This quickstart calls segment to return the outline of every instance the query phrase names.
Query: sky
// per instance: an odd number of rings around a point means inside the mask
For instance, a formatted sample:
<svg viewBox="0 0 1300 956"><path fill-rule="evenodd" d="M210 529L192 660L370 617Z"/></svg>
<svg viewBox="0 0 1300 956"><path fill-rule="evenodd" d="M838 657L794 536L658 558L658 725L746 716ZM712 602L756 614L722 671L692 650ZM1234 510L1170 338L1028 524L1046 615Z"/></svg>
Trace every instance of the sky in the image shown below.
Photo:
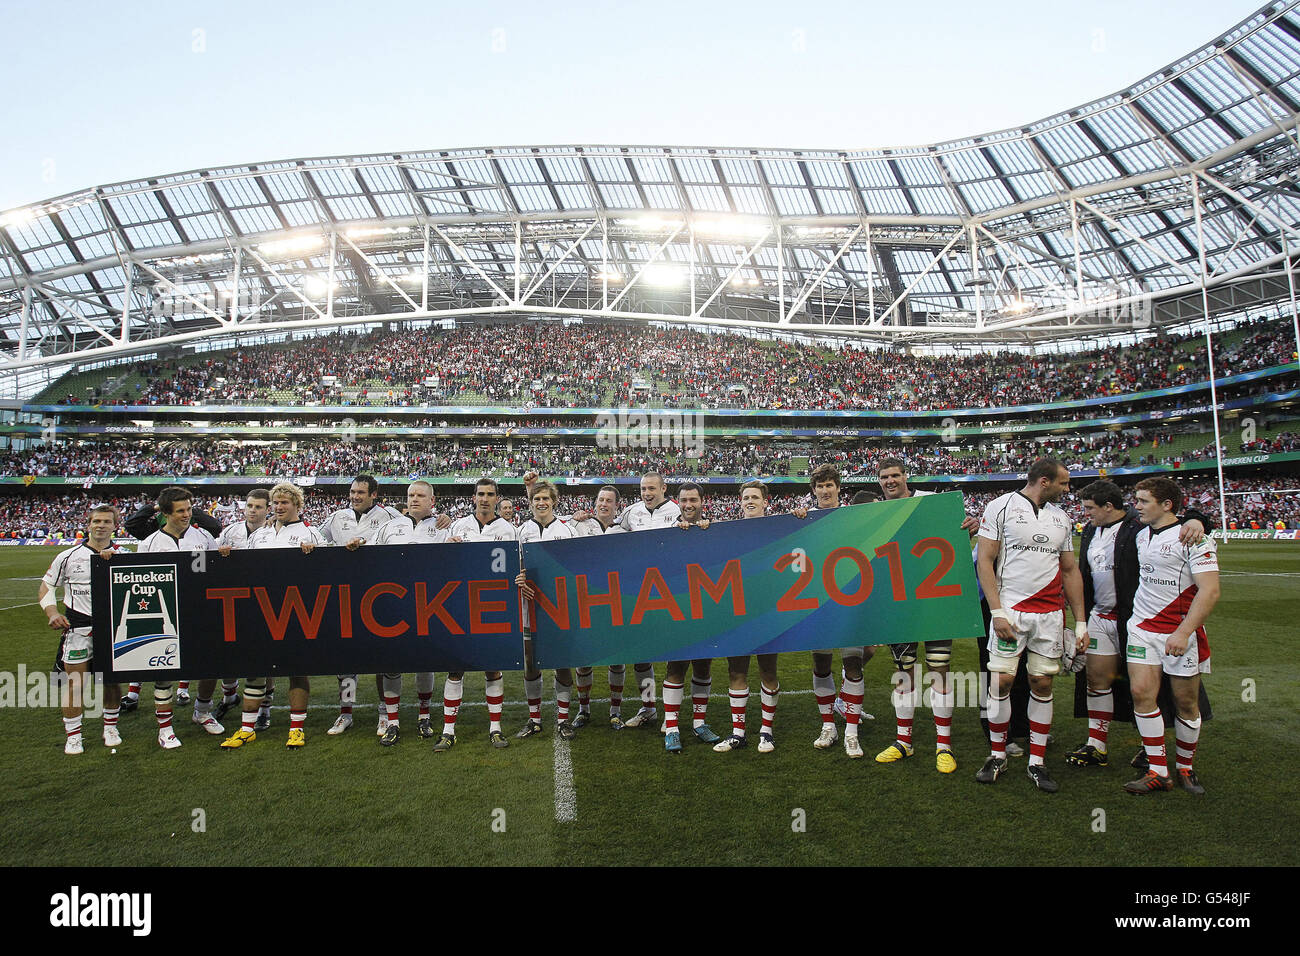
<svg viewBox="0 0 1300 956"><path fill-rule="evenodd" d="M1023 125L1123 89L1198 48L1250 16L1264 0L1098 0L1084 4L871 0L848 2L596 2L457 4L441 2L245 2L0 2L7 41L0 66L0 211L97 185L205 168L302 157L517 145L591 144L856 149L932 143Z"/></svg>

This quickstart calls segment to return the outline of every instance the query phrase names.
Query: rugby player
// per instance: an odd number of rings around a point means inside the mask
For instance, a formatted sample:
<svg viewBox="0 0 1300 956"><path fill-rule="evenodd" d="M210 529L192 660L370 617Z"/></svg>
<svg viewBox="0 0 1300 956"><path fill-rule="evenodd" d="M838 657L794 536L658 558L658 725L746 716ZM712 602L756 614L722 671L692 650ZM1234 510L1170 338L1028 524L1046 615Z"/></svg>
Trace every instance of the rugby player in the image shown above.
<svg viewBox="0 0 1300 956"><path fill-rule="evenodd" d="M61 685L61 701L65 738L65 755L83 754L82 722L84 690L93 656L91 604L91 567L93 558L102 553L111 554L120 551L112 540L121 518L116 508L104 504L93 507L89 513L86 536L81 542L55 556L38 589L38 603L49 627L61 631L58 659L61 670L69 676ZM102 738L105 746L116 747L122 743L118 728L120 684L108 683L103 686ZM63 587L65 612L60 614L56 598L57 587Z"/></svg>
<svg viewBox="0 0 1300 956"><path fill-rule="evenodd" d="M157 500L158 509L165 519L162 527L145 538L137 548L137 553L213 550L218 546L209 532L192 523L193 495L184 487L168 486L161 491ZM158 740L163 749L174 749L182 746L172 727L173 687L171 681L154 683L155 713L159 729ZM225 729L212 714L212 696L217 684L216 679L204 679L199 682L191 719L209 734L220 735ZM130 686L138 694L138 683Z"/></svg>
<svg viewBox="0 0 1300 956"><path fill-rule="evenodd" d="M232 522L224 527L217 539L217 549L241 549L249 535L263 526L268 518L270 494L266 489L258 488L249 492L245 500L244 511L244 520ZM214 715L219 721L231 709L240 703L237 681L222 680L223 698L214 711ZM268 679L268 687L262 700L256 730L261 731L269 729L271 703L273 695L273 680ZM233 504L227 510L232 512L236 510Z"/></svg>
<svg viewBox="0 0 1300 956"><path fill-rule="evenodd" d="M1192 546L1179 540L1181 489L1169 478L1152 476L1136 484L1135 508L1144 527L1137 535L1139 581L1127 627L1126 654L1136 722L1149 762L1145 775L1124 785L1126 792L1141 794L1171 790L1173 786L1168 774L1164 721L1156 701L1163 673L1168 675L1177 712L1175 727L1178 777L1183 789L1198 795L1205 792L1192 766L1202 724L1198 703L1200 675L1210 671L1210 650L1203 625L1219 598L1220 590L1216 545L1205 535Z"/></svg>
<svg viewBox="0 0 1300 956"><path fill-rule="evenodd" d="M301 489L289 482L279 482L270 491L271 514L273 519L248 536L243 547L248 550L288 548L298 547L305 555L311 553L316 547L329 545L321 532L305 524L300 516L304 501ZM220 746L225 749L237 749L256 740L255 727L266 678L248 678L245 682L241 729L222 742ZM310 678L305 676L289 678L290 725L286 747L296 749L305 746L305 721L310 692Z"/></svg>
<svg viewBox="0 0 1300 956"><path fill-rule="evenodd" d="M951 724L955 706L955 697L949 674L952 640L930 641L925 642L925 665L934 676L931 691L931 705L936 734L936 769L943 774L956 771L956 762L952 751ZM892 698L896 716L896 741L874 758L881 763L891 763L903 760L913 755L912 730L917 700L915 670L917 642L888 645L896 667L894 692ZM878 480L886 501L933 494L928 491L909 489L907 467L899 458L889 457L878 462ZM962 530L973 533L979 529L980 520L968 516L962 521Z"/></svg>
<svg viewBox="0 0 1300 956"><path fill-rule="evenodd" d="M576 512L569 523L578 537L587 536L624 533L623 527L617 523L619 500L617 488L612 485L603 485L597 493L593 513ZM625 664L617 664L608 666L608 681L610 696L610 727L615 730L622 730L626 725L621 716L622 695L625 683ZM593 681L593 667L580 667L575 670L575 682L579 697L579 711L571 723L575 729L586 726L590 719L590 692Z"/></svg>
<svg viewBox="0 0 1300 956"><path fill-rule="evenodd" d="M408 486L406 514L385 522L367 544L374 545L442 544L448 540L448 530L438 528L438 516L434 514L434 493L431 485L424 481L415 481ZM383 675L382 697L386 709L387 727L379 742L384 746L393 746L400 738L400 701L402 690L402 673ZM419 704L418 731L420 737L428 739L434 736L430 713L431 700L435 683L435 674L431 672L417 672L415 676ZM444 714L447 701L444 697Z"/></svg>
<svg viewBox="0 0 1300 956"><path fill-rule="evenodd" d="M484 477L477 480L474 497L474 511L451 524L448 537L449 542L498 541L517 541L517 530L509 521L497 515L499 489L495 479ZM443 731L433 746L434 753L446 752L454 746L456 737L455 727L463 691L463 672L448 673L444 687L443 711L444 719ZM494 748L501 749L508 747L508 743L501 729L501 719L504 694L503 674L499 672L485 672L485 691L489 720L489 741Z"/></svg>
<svg viewBox="0 0 1300 956"><path fill-rule="evenodd" d="M319 530L327 543L353 550L373 538L381 526L401 514L391 507L377 504L378 482L373 476L362 474L356 476L349 488L349 507L333 512ZM330 735L342 734L353 725L352 711L357 698L357 675L338 675L340 712L334 723L326 732ZM384 699L383 676L376 674L375 678L378 697L378 714L377 735L383 737L387 728L387 711Z"/></svg>
<svg viewBox="0 0 1300 956"><path fill-rule="evenodd" d="M575 537L573 529L555 515L555 507L558 503L558 490L549 480L527 484L531 514L518 528L518 539L521 544L530 542L567 539ZM530 707L530 716L525 725L517 734L517 738L525 738L542 732L540 705L542 693L542 675L534 660L532 640L525 640L525 693ZM555 669L554 675L557 710L557 730L562 738L571 739L576 732L569 720L573 676L570 668ZM526 570L521 569L516 579L523 598L531 602L536 593L526 578ZM531 606L525 613L531 618Z"/></svg>
<svg viewBox="0 0 1300 956"><path fill-rule="evenodd" d="M1089 522L1082 535L1080 563L1090 641L1086 659L1088 739L1084 745L1066 754L1066 762L1079 766L1108 766L1108 731L1114 712L1113 683L1120 673L1119 657L1126 638L1126 625L1138 584L1137 533L1144 527L1138 516L1125 507L1121 489L1110 481L1098 480L1083 488L1078 495ZM1180 543L1194 546L1205 535L1207 518L1189 507L1179 530Z"/></svg>
<svg viewBox="0 0 1300 956"><path fill-rule="evenodd" d="M668 661L663 686L665 748L668 753L681 754L681 743L678 722L679 711L682 704L687 661ZM700 659L689 662L692 670L692 687L693 733L703 743L712 745L720 742L720 737L706 724L707 708L712 685L712 659ZM701 486L693 482L686 482L679 487L677 500L682 514L676 525L685 530L696 528L704 531L711 523L703 515L703 499Z"/></svg>
<svg viewBox="0 0 1300 956"><path fill-rule="evenodd" d="M676 502L666 499L666 486L663 478L658 472L646 472L640 480L640 499L624 510L618 519L619 525L626 531L630 532L674 526L681 517L681 511ZM633 668L639 687L641 706L637 713L624 723L627 728L652 727L657 716L655 679L653 665L649 663L636 663Z"/></svg>
<svg viewBox="0 0 1300 956"><path fill-rule="evenodd" d="M732 717L732 734L714 746L714 752L729 752L747 746L745 716L749 693L748 679L750 656L728 657L729 694ZM780 690L777 672L777 654L756 654L760 675L762 719L758 752L767 753L775 750L773 721ZM757 479L743 483L740 490L740 506L743 519L764 517L771 495L766 485Z"/></svg>
<svg viewBox="0 0 1300 956"><path fill-rule="evenodd" d="M1028 651L1030 747L1028 774L1038 789L1052 794L1060 789L1043 762L1052 719L1052 676L1060 672L1064 647L1064 605L1067 598L1077 623L1074 637L1076 653L1085 650L1088 641L1080 575L1072 546L1072 522L1055 503L1068 491L1070 473L1056 458L1041 458L1030 467L1024 488L998 496L985 509L979 531L978 576L993 617L988 640L990 681L988 693L988 713L991 754L975 777L977 782L993 784L1007 767L1006 744L1010 710L1009 693L1022 657Z"/></svg>
<svg viewBox="0 0 1300 956"><path fill-rule="evenodd" d="M875 647L841 647L842 685L840 696L845 705L845 728L844 749L850 759L860 759L863 755L858 735L861 706L864 695L863 664L875 654ZM812 745L818 749L829 749L839 740L833 709L836 693L832 672L833 649L813 651L812 660L813 689L822 723L821 732ZM824 462L813 470L809 480L815 500L813 510L826 510L840 507L841 477L836 466Z"/></svg>

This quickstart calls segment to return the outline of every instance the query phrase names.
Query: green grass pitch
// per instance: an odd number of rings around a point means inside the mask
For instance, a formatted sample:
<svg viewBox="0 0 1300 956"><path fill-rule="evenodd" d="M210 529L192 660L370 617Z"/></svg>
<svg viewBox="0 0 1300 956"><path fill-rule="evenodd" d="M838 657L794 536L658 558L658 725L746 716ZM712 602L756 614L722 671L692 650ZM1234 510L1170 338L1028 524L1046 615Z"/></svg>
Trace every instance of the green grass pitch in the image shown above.
<svg viewBox="0 0 1300 956"><path fill-rule="evenodd" d="M1121 791L1138 738L1130 724L1113 725L1110 768L1085 770L1066 766L1061 755L1086 737L1086 722L1072 716L1072 687L1060 677L1049 764L1063 789L1056 796L1035 792L1018 757L995 787L979 786L972 778L986 754L975 710L958 708L953 725L958 772L944 777L933 769L933 727L926 708L916 712L917 757L898 765L877 765L871 758L893 739L889 657L883 651L868 667L863 761L811 748L819 727L807 653L783 656L776 753L715 754L687 733L681 757L667 755L656 730L610 732L603 700L592 705L597 720L569 745L574 819L557 822L556 744L549 732L496 751L487 746L482 675L467 675L457 747L439 756L415 735L414 682L406 677L402 743L381 749L374 734L374 681L363 676L357 724L342 737L327 737L337 693L333 676L315 680L304 750L286 752L286 687L280 686L272 731L246 750L225 753L178 708L179 751L158 749L147 686L141 709L120 721L124 743L114 755L101 745L98 720L86 720L86 753L65 757L58 709L0 709L0 817L6 822L0 862L9 865L204 865L219 863L294 865L626 865L911 865L1294 865L1300 820L1291 773L1300 684L1294 637L1300 614L1300 546L1287 542L1231 542L1220 546L1224 594L1209 623L1215 670L1206 680L1217 716L1204 727L1196 764L1208 795L1129 796ZM48 670L56 642L35 603L38 579L56 552L52 547L0 550L0 672ZM728 726L725 662L715 662L710 724L721 732ZM507 674L505 728L511 734L524 720L522 677ZM953 670L974 669L974 641L955 647ZM759 719L756 669L751 676L750 731ZM597 670L594 697L606 697L603 668Z"/></svg>

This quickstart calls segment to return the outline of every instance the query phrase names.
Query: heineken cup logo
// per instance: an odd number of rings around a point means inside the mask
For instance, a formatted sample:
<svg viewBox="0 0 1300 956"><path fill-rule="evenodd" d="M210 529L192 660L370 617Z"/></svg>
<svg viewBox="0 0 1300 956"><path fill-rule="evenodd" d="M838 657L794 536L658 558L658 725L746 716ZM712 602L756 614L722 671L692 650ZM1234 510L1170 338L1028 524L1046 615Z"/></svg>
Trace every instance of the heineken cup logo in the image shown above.
<svg viewBox="0 0 1300 956"><path fill-rule="evenodd" d="M110 583L113 614L113 658L115 670L171 670L181 667L178 634L177 571L174 565L139 565L128 568L114 568L111 573Z"/></svg>

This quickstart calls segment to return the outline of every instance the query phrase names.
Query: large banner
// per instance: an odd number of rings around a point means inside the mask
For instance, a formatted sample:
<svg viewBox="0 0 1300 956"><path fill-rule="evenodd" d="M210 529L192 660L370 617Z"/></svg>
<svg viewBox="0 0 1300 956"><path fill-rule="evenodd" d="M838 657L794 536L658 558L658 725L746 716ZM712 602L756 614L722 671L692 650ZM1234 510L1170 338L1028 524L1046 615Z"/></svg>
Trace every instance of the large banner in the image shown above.
<svg viewBox="0 0 1300 956"><path fill-rule="evenodd" d="M518 623L518 547L512 543L467 543L457 545L365 546L354 552L325 546L305 555L296 549L236 551L225 557L214 551L118 555L91 564L95 668L110 678L137 680L215 677L521 669L523 661Z"/></svg>
<svg viewBox="0 0 1300 956"><path fill-rule="evenodd" d="M965 515L960 494L949 493L814 512L802 520L790 515L712 523L707 529L670 529L530 544L524 547L524 565L538 595L531 607L536 661L543 668L721 657L887 643L979 637L984 629L968 535L959 528Z"/></svg>

